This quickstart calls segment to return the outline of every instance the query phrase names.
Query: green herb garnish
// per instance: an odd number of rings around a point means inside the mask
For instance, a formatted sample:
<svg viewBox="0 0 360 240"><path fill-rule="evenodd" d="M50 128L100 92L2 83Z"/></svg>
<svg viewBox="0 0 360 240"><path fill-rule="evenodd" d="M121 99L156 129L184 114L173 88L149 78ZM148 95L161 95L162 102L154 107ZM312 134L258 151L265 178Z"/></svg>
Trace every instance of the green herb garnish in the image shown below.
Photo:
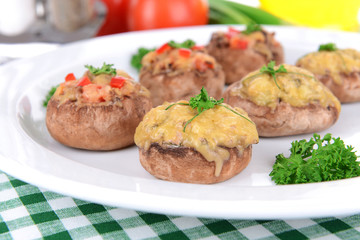
<svg viewBox="0 0 360 240"><path fill-rule="evenodd" d="M329 44L324 44L320 45L318 51L334 51L338 50L338 47L337 49L336 44L332 43L327 43Z"/></svg>
<svg viewBox="0 0 360 240"><path fill-rule="evenodd" d="M252 33L257 31L261 31L262 30L260 25L252 22L250 22L250 23L246 25L246 30L242 31L243 34L248 35Z"/></svg>
<svg viewBox="0 0 360 240"><path fill-rule="evenodd" d="M45 97L45 99L43 101L43 106L46 107L47 107L49 101L54 94L56 90L59 85L52 87L49 91Z"/></svg>
<svg viewBox="0 0 360 240"><path fill-rule="evenodd" d="M197 44L192 40L188 39L181 43L176 43L176 42L172 40L168 42L168 45L172 47L173 48L187 48L189 49L195 46Z"/></svg>
<svg viewBox="0 0 360 240"><path fill-rule="evenodd" d="M156 49L154 48L150 49L141 47L142 48L139 48L137 53L133 55L132 56L131 60L131 64L137 71L141 71L140 70L142 66L141 62L143 57L148 53L153 51Z"/></svg>
<svg viewBox="0 0 360 240"><path fill-rule="evenodd" d="M260 71L262 73L267 73L271 75L274 79L274 81L276 85L279 89L281 89L278 84L276 78L276 73L286 73L287 71L287 69L283 66L285 65L280 65L278 69L276 70L274 69L275 63L276 62L272 61L266 66L266 65L261 68Z"/></svg>
<svg viewBox="0 0 360 240"><path fill-rule="evenodd" d="M197 109L198 113L192 118L185 123L183 130L184 133L187 126L187 125L203 112L206 110L213 108L217 105L224 107L227 109L240 116L252 123L254 123L252 121L235 111L225 105L222 104L224 100L222 97L219 101L209 96L205 88L203 86L199 94L191 98L189 102L190 103L175 103L168 106L165 110L167 110L173 106L176 105L184 105L192 107L192 109Z"/></svg>
<svg viewBox="0 0 360 240"><path fill-rule="evenodd" d="M85 67L89 69L89 70L93 75L106 74L116 75L116 68L111 67L115 64L107 64L104 62L102 67L100 68L96 68L91 65L85 65Z"/></svg>
<svg viewBox="0 0 360 240"><path fill-rule="evenodd" d="M270 175L276 184L287 184L306 183L326 181L342 179L360 176L360 162L357 160L358 156L352 151L353 147L349 146L345 146L344 142L339 138L334 138L328 133L321 139L320 135L315 133L309 141L303 140L291 142L290 155L287 159L283 154L277 155L275 164L273 165L273 169Z"/></svg>

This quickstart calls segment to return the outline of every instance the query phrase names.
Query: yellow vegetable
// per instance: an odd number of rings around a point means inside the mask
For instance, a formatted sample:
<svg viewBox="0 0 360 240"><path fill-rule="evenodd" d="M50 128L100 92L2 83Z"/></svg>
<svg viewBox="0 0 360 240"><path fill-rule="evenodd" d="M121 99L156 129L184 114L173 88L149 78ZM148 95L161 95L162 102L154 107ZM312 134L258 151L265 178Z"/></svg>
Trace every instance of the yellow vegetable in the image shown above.
<svg viewBox="0 0 360 240"><path fill-rule="evenodd" d="M262 9L279 17L295 25L319 28L335 29L349 31L360 31L358 17L360 6L360 0L347 0L343 1L333 0L299 0L295 1L281 0L260 0L261 6Z"/></svg>

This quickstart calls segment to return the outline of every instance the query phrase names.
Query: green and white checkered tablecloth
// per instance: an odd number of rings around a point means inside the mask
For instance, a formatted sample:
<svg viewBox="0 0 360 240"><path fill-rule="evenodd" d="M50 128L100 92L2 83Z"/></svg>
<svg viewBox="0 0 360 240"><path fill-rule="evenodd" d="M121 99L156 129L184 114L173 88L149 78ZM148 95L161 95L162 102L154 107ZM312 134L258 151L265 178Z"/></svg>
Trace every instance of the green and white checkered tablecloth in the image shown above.
<svg viewBox="0 0 360 240"><path fill-rule="evenodd" d="M310 219L288 220L231 220L162 215L100 205L68 197L33 186L12 177L0 171L0 239L123 239L261 239L354 239L360 239L360 214L351 216Z"/></svg>

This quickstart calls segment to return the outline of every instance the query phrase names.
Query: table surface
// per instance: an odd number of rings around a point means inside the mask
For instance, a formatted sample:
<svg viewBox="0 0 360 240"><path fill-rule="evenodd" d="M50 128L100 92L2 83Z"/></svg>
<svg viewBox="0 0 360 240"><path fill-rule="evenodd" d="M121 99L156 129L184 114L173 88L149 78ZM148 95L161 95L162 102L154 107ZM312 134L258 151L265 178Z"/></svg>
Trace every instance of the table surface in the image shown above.
<svg viewBox="0 0 360 240"><path fill-rule="evenodd" d="M276 220L235 220L172 216L163 215L101 205L76 199L39 188L19 180L0 171L0 239L268 239L355 239L360 239L360 214L349 216L334 217L313 219Z"/></svg>

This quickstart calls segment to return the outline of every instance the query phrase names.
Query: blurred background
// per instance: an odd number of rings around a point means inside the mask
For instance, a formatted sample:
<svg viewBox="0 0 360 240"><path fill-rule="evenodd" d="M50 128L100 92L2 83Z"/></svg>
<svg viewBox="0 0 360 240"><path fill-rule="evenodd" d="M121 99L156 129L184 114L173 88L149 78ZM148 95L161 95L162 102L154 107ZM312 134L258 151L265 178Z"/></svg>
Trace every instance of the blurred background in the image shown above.
<svg viewBox="0 0 360 240"><path fill-rule="evenodd" d="M0 0L0 60L0 64L8 60L19 57L14 55L14 51L10 49L9 45L21 47L21 43L31 43L33 49L20 51L23 56L38 54L64 43L112 34L134 31L161 28L213 24L245 24L252 22L262 24L295 26L356 32L360 32L360 0L303 0L299 1L289 0L174 0L10 0Z"/></svg>

